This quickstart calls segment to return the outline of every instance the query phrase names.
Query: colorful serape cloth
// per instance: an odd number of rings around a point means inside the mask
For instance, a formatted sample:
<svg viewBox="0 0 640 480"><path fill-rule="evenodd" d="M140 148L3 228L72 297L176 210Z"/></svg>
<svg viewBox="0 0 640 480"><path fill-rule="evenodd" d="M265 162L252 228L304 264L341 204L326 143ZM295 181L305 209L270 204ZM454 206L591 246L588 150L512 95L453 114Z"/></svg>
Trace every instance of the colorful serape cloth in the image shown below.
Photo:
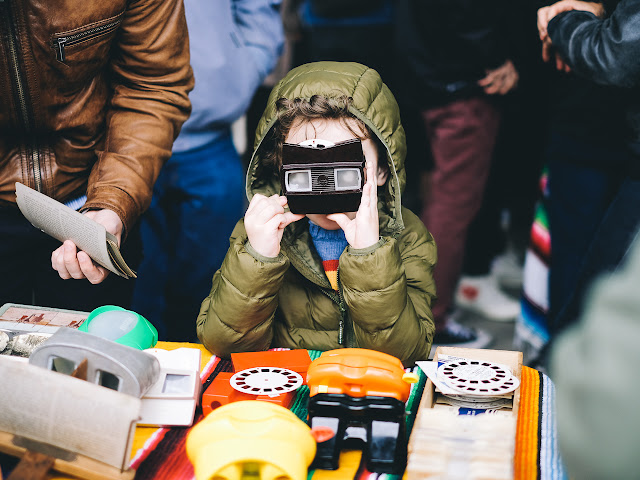
<svg viewBox="0 0 640 480"><path fill-rule="evenodd" d="M514 479L519 480L564 480L566 476L558 454L555 417L555 393L553 384L546 375L527 367L523 367L519 416L517 430ZM192 465L187 457L185 445L190 428L161 428L145 433L146 443L136 451L131 466L137 469L136 480L191 480L195 478ZM334 471L322 470L311 470L306 480L331 480L335 479L374 480L399 480L399 476L368 472L359 451L343 451L340 458L340 468ZM427 377L417 368L413 371L420 374L420 381L413 385L407 405L407 435L411 432ZM202 370L203 390L208 387L218 373L232 370L231 361L212 357ZM306 385L299 389L291 410L301 419L306 419L306 409L309 391ZM312 360L318 357L322 352L308 351ZM198 412L195 424L202 419L202 414Z"/></svg>
<svg viewBox="0 0 640 480"><path fill-rule="evenodd" d="M555 386L548 376L534 369L523 366L522 371L520 391L520 405L518 415L514 467L514 480L563 480L567 478L558 447L555 399Z"/></svg>
<svg viewBox="0 0 640 480"><path fill-rule="evenodd" d="M551 256L551 239L546 208L549 195L547 184L547 173L546 168L540 179L541 199L537 206L533 223L531 229L530 243L525 256L523 283L523 290L521 300L521 310L516 321L514 341L514 346L523 353L524 363L529 364L536 359L543 348L549 340L549 333L547 321L549 306L548 281Z"/></svg>

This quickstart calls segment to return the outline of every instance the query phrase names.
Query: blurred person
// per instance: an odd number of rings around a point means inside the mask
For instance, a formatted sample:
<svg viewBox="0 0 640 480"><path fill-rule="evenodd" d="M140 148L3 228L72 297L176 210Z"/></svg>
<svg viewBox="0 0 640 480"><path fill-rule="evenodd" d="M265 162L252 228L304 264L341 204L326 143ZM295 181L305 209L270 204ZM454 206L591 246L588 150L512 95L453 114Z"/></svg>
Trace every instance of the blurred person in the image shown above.
<svg viewBox="0 0 640 480"><path fill-rule="evenodd" d="M15 182L21 182L77 210L101 224L119 240L125 258L135 269L140 253L137 222L150 203L153 185L190 110L188 94L193 85L186 24L182 2L177 0L122 0L89 4L73 0L53 5L16 0L0 2L0 33L3 37L0 60L0 78L3 93L0 97L0 230L3 235L0 250L0 303L11 302L84 310L89 310L105 304L129 306L134 282L112 275L69 241L63 244L32 227L16 207Z"/></svg>
<svg viewBox="0 0 640 480"><path fill-rule="evenodd" d="M185 0L185 7L190 39L191 59L196 85L190 96L194 110L174 143L173 154L162 171L155 186L150 209L143 218L141 229L144 253L134 294L133 309L151 321L159 331L159 338L172 341L197 341L194 319L198 313L201 302L209 290L211 278L220 265L229 246L228 238L237 220L244 212L244 168L232 140L231 126L247 109L256 90L275 66L283 44L283 28L279 10L280 0L226 0L215 2L200 0Z"/></svg>
<svg viewBox="0 0 640 480"><path fill-rule="evenodd" d="M394 4L394 0L300 0L299 15L301 39L294 59L298 64L325 60L358 62L375 69L385 79L393 79L392 65L393 45L388 39L392 36Z"/></svg>
<svg viewBox="0 0 640 480"><path fill-rule="evenodd" d="M637 413L637 399L640 394L640 384L635 381L640 363L640 350L637 345L640 334L640 297L637 292L640 281L640 243L636 234L624 264L613 274L599 278L588 291L580 320L565 330L553 345L551 352L550 373L556 386L557 421L559 447L569 475L573 478L584 480L597 479L625 480L640 478L637 463L638 446L640 442L640 417Z"/></svg>
<svg viewBox="0 0 640 480"><path fill-rule="evenodd" d="M462 276L456 293L456 297L465 290L467 277L478 281L478 290L484 290L485 284L490 292L496 288L512 295L517 294L522 286L523 274L522 267L535 205L538 199L538 180L542 166L543 139L548 121L546 85L547 81L546 66L540 57L535 14L537 6L519 3L506 20L509 40L513 45L514 61L518 66L519 79L517 89L512 90L502 104L502 119L481 206L468 230ZM472 309L486 318L491 318L490 310L493 306L488 302L470 302L466 299Z"/></svg>
<svg viewBox="0 0 640 480"><path fill-rule="evenodd" d="M519 75L512 61L506 25L509 8L506 2L479 3L466 0L402 0L396 3L395 30L396 56L399 60L398 89L402 98L409 99L420 109L430 147L433 168L423 205L422 220L434 236L438 246L438 264L435 271L438 298L433 308L436 329L434 344L481 348L490 344L491 338L486 332L458 324L453 313L453 297L460 277L468 227L480 207L501 119L501 108L499 98L517 87ZM510 311L496 313L502 317L515 318L517 302Z"/></svg>
<svg viewBox="0 0 640 480"><path fill-rule="evenodd" d="M539 369L545 369L547 349L544 345L553 338L554 321L575 287L583 260L596 230L625 175L626 167L631 158L625 144L628 134L624 113L627 89L596 84L591 80L571 72L557 71L553 65L547 65L545 71L547 79L544 89L547 98L548 126L544 139L544 159L547 166L547 194L544 200L545 218L549 233L550 257L540 245L540 227L532 238L532 248L527 255L527 280L522 297L522 311L516 329L516 346L525 353L525 363L531 363ZM613 11L617 1L604 3L607 11ZM542 215L538 215L538 228L543 224Z"/></svg>
<svg viewBox="0 0 640 480"><path fill-rule="evenodd" d="M611 194L611 198L591 236L575 282L562 305L558 305L551 326L552 338L579 318L586 290L597 275L607 274L616 270L626 257L640 223L640 168L640 51L637 40L640 29L640 2L636 0L622 0L608 16L603 4L565 0L539 10L538 15L539 36L543 43L543 58L554 63L559 70L573 73L603 85L624 87L622 102L626 111L627 136L622 146L626 147L629 153L616 169L621 179ZM602 164L611 164L610 155L603 155Z"/></svg>

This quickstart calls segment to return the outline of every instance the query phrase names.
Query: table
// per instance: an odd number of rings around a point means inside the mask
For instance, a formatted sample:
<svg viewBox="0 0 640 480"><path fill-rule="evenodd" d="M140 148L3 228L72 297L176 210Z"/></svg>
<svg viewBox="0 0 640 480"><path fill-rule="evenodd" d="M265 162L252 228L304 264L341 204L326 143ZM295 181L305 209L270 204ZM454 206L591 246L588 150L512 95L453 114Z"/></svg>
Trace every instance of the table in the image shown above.
<svg viewBox="0 0 640 480"><path fill-rule="evenodd" d="M555 417L555 388L549 377L534 369L522 367L520 407L518 417L514 471L516 480L564 480L566 476L558 451ZM136 480L193 479L193 469L186 455L185 444L189 428L169 428L137 427L132 450L132 466L137 469ZM339 469L335 471L316 470L310 473L308 480L363 479L396 480L397 476L385 474L372 475L363 468L360 451L344 451L341 456ZM159 342L156 347L170 350L183 347L198 348L202 353L202 368L203 392L219 372L232 370L231 362L211 355L202 345L194 344ZM414 387L407 405L408 417L408 431L411 427L427 379L421 372L421 379ZM299 391L291 410L303 420L306 416L306 404L309 389L304 385ZM317 358L321 352L310 351L311 359ZM67 479L68 477L54 476L55 480ZM197 411L198 420L203 417Z"/></svg>

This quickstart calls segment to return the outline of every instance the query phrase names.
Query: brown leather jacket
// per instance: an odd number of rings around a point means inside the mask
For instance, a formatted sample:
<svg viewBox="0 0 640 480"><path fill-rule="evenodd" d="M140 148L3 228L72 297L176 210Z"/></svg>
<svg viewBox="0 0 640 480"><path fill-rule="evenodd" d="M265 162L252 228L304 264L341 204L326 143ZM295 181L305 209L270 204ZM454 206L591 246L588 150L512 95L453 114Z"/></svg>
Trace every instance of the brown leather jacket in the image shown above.
<svg viewBox="0 0 640 480"><path fill-rule="evenodd" d="M0 0L0 173L0 207L15 205L15 182L21 182L63 202L88 194L87 202L82 210L109 208L119 215L127 232L150 203L153 185L164 162L169 158L173 141L190 112L188 93L193 88L193 77L189 63L189 44L182 0L68 0L64 2L45 0Z"/></svg>

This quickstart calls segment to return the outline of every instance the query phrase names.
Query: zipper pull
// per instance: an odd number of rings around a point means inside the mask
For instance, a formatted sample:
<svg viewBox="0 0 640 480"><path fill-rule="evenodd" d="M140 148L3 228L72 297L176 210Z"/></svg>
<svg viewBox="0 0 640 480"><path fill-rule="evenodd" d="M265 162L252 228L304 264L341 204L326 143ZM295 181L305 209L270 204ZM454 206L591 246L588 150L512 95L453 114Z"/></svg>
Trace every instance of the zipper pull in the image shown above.
<svg viewBox="0 0 640 480"><path fill-rule="evenodd" d="M66 37L61 37L54 40L54 47L56 51L56 57L58 61L63 62L64 62L65 58L64 44L66 43L67 39Z"/></svg>

